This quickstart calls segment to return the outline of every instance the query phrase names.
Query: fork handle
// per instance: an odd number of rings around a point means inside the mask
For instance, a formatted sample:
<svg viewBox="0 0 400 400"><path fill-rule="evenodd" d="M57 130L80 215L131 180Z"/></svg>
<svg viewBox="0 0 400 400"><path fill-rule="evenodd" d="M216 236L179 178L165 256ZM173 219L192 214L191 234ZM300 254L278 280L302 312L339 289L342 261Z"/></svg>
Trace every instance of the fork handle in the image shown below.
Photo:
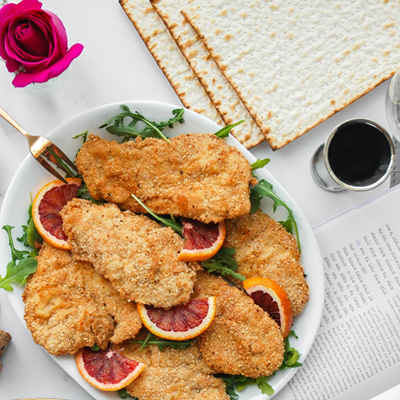
<svg viewBox="0 0 400 400"><path fill-rule="evenodd" d="M0 107L0 116L5 120L17 130L21 133L26 137L28 138L28 132L17 123L5 110Z"/></svg>

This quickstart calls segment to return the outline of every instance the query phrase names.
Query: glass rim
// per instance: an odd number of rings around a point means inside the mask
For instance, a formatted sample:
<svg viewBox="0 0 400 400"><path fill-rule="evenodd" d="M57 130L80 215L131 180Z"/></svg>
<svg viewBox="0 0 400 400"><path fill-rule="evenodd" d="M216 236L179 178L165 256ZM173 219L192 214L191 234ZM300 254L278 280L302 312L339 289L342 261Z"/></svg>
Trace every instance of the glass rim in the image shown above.
<svg viewBox="0 0 400 400"><path fill-rule="evenodd" d="M389 176L395 165L395 148L393 139L386 129L377 123L371 120L362 118L353 118L345 121L336 126L331 132L325 142L323 150L324 162L329 174L336 183L346 189L354 191L365 191L373 189L382 184ZM390 159L385 173L376 181L368 185L362 186L356 186L348 184L339 179L332 169L328 157L328 150L333 139L338 130L350 124L353 124L358 123L372 126L382 133L386 139L390 149Z"/></svg>

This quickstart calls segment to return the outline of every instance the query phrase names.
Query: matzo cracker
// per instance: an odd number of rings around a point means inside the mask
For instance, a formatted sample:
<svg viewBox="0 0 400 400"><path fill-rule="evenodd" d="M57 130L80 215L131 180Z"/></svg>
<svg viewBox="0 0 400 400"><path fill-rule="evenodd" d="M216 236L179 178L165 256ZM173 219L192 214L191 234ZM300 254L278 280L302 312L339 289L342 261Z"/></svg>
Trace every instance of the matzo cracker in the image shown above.
<svg viewBox="0 0 400 400"><path fill-rule="evenodd" d="M197 34L187 21L180 11L183 1L175 0L151 0L152 4L167 26L169 30L189 64L191 68L196 75L223 119L225 124L230 124L244 119L244 123L236 127L231 131L232 135L248 149L252 148L262 142L265 138L263 134L256 124L251 116L234 90L220 70L207 49Z"/></svg>
<svg viewBox="0 0 400 400"><path fill-rule="evenodd" d="M261 129L273 149L278 149L286 145L372 89L380 83L392 76L400 65L400 2L387 0L239 0L189 0L183 8L183 12L204 42L217 63Z"/></svg>
<svg viewBox="0 0 400 400"><path fill-rule="evenodd" d="M197 112L209 118L218 124L222 124L221 118L211 101L196 77L173 39L160 18L148 0L120 0L120 3L127 15L134 25L148 48L178 95L184 106Z"/></svg>

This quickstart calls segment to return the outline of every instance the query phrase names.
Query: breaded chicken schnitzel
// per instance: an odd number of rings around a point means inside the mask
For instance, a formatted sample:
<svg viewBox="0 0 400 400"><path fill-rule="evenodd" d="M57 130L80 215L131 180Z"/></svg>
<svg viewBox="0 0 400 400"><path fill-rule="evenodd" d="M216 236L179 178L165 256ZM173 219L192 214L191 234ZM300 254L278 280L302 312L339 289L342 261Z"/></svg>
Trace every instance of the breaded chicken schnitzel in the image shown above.
<svg viewBox="0 0 400 400"><path fill-rule="evenodd" d="M205 272L199 272L193 297L217 296L217 308L215 318L205 332L198 336L197 340L204 359L209 366L219 372L235 375L242 375L253 378L270 375L280 367L283 361L284 349L284 342L280 329L275 321L270 318L268 314L255 304L251 298L236 287L230 286L221 278Z"/></svg>
<svg viewBox="0 0 400 400"><path fill-rule="evenodd" d="M263 277L276 281L285 291L291 304L294 315L300 314L304 308L309 298L309 288L304 276L303 267L299 264L300 255L295 237L290 233L279 223L260 210L256 212L234 220L226 221L226 234L224 246L236 248L233 258L238 262L238 272L246 278L257 277ZM242 286L240 281L236 281L235 285Z"/></svg>
<svg viewBox="0 0 400 400"><path fill-rule="evenodd" d="M110 281L113 286L122 296L128 300L163 308L168 308L189 301L195 281L197 264L178 261L178 255L184 245L183 239L170 228L163 227L156 222L143 215L136 215L128 211L123 212L113 203L98 205L82 199L73 199L62 210L63 228L68 237L75 258L92 263L96 270Z"/></svg>
<svg viewBox="0 0 400 400"><path fill-rule="evenodd" d="M128 393L132 396L136 397L141 400L229 400L230 398L226 393L225 383L221 379L215 378L212 374L216 372L209 367L203 359L196 342L194 342L189 349L175 349L168 347L162 351L155 345L149 345L140 351L141 344L131 343L125 343L121 346L117 346L125 356L144 363L147 365L143 372L132 383L126 387ZM146 330L138 336L143 340L147 335Z"/></svg>
<svg viewBox="0 0 400 400"><path fill-rule="evenodd" d="M156 214L170 214L195 219L205 223L218 222L248 214L250 210L249 185L254 179L251 174L251 166L245 157L235 148L226 144L223 140L212 134L183 134L171 139L170 143L160 139L150 138L122 143L102 139L91 134L88 141L83 145L76 158L76 164L85 182L92 197L97 200L103 199L117 204L123 209L141 213L147 213L130 194L135 195Z"/></svg>
<svg viewBox="0 0 400 400"><path fill-rule="evenodd" d="M28 328L31 332L35 342L42 346L52 355L58 355L77 352L81 347L91 347L96 343L102 348L106 348L109 342L120 343L127 339L132 338L138 333L142 325L134 303L130 303L121 297L108 281L95 271L91 264L74 260L70 251L56 249L45 243L39 252L37 271L29 277L23 296L25 304L25 319Z"/></svg>

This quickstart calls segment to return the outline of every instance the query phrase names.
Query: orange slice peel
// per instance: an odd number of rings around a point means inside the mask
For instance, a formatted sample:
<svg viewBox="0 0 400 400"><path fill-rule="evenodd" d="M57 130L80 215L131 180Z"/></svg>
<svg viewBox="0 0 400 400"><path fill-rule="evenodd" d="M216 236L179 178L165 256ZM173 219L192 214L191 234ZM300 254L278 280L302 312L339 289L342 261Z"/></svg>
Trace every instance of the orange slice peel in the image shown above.
<svg viewBox="0 0 400 400"><path fill-rule="evenodd" d="M289 335L293 321L293 313L291 305L285 291L279 284L272 280L260 277L254 277L248 279L243 282L243 286L246 292L254 301L258 305L269 314L271 318L275 320L280 328L284 338Z"/></svg>
<svg viewBox="0 0 400 400"><path fill-rule="evenodd" d="M68 185L59 180L53 181L45 185L37 194L32 204L32 218L37 231L46 242L56 248L70 250L71 247L65 234L62 229L62 220L59 214L64 205L75 197L82 182L80 178L66 178Z"/></svg>
<svg viewBox="0 0 400 400"><path fill-rule="evenodd" d="M77 352L75 357L78 370L83 378L90 384L96 388L105 391L117 391L127 386L136 379L146 366L145 364L128 358L114 350L108 349L104 350L94 351L86 347Z"/></svg>
<svg viewBox="0 0 400 400"><path fill-rule="evenodd" d="M223 244L225 238L226 230L225 222L204 224L198 221L187 219L182 219L183 228L182 230L185 241L185 248L181 250L177 260L182 261L190 262L197 261L204 261L214 256L219 251Z"/></svg>
<svg viewBox="0 0 400 400"><path fill-rule="evenodd" d="M139 315L143 323L150 332L159 337L166 339L180 341L191 339L203 333L210 325L215 317L216 309L216 296L190 300L187 304L175 306L168 309L156 308L141 304L137 304Z"/></svg>

